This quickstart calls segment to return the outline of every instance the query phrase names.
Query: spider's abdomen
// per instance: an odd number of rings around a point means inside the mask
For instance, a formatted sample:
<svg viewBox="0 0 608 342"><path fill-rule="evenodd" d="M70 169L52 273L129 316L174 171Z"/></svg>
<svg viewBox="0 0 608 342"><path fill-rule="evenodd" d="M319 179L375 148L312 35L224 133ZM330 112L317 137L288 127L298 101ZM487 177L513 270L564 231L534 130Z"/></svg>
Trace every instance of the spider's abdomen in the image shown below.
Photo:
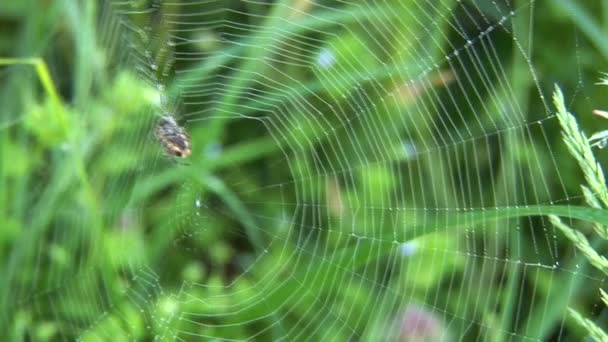
<svg viewBox="0 0 608 342"><path fill-rule="evenodd" d="M191 145L189 137L183 128L179 126L173 118L169 116L163 116L155 129L155 134L165 151L171 155L182 158L188 157L191 153Z"/></svg>

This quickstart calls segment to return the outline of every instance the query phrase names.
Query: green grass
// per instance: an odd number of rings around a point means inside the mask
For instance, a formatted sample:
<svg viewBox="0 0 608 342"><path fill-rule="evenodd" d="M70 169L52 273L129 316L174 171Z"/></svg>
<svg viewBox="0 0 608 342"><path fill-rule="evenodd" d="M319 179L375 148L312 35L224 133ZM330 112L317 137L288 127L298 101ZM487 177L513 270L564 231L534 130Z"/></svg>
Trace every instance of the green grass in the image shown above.
<svg viewBox="0 0 608 342"><path fill-rule="evenodd" d="M494 29L484 38L455 1L445 0L435 6L437 25L428 25L429 2L390 1L375 5L312 7L313 16L294 17L293 6L308 6L305 0L276 1L269 5L225 0L187 6L192 13L237 7L216 13L217 26L194 17L181 17L182 24L199 21L213 37L241 33L237 45L225 40L205 47L205 58L178 58L176 67L191 71L167 76L167 97L172 101L192 89L202 91L193 103L178 105L177 119L190 132L194 155L183 163L166 157L151 133L159 113L157 89L134 70L139 61L129 53L146 47L98 2L51 1L0 6L0 76L0 200L0 335L6 340L102 340L241 339L381 340L406 333L395 326L408 307L437 323L435 333L457 338L495 341L537 339L605 339L603 309L606 297L600 286L608 269L605 252L608 198L602 168L605 151L592 149L585 131L600 130L603 121L590 115L592 109L606 108L605 87L596 86L608 45L602 35L606 4L575 5L574 1L518 2L514 15L505 12L505 26L484 23L485 18L501 19L491 7L479 6L479 26ZM320 49L330 49L338 60L328 68L306 69L297 63L312 63ZM450 67L457 79L442 84L433 78ZM129 14L123 17L142 27L150 15ZM418 148L415 156L402 154L404 137ZM478 39L465 50L460 28ZM250 25L244 34L222 20ZM469 23L471 27L450 26L443 18ZM412 81L399 93L397 86L403 79ZM136 42L128 48L123 38Z"/></svg>

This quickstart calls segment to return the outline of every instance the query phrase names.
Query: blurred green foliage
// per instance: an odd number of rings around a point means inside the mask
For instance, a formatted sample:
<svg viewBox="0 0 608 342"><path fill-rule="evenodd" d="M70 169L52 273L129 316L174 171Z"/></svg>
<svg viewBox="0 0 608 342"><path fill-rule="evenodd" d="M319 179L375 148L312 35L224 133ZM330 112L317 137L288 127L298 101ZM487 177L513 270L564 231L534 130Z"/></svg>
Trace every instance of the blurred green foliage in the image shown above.
<svg viewBox="0 0 608 342"><path fill-rule="evenodd" d="M136 71L144 44L127 45L138 37L117 19L128 20L135 27L144 26L154 14L115 13L105 1L26 1L0 2L0 57L40 57L48 66L60 99L49 93L31 64L0 66L0 256L0 330L7 340L140 340L203 339L384 340L390 336L408 340L402 324L411 316L426 318L435 338L498 341L514 339L582 338L587 332L562 314L568 305L603 322L607 319L596 289L603 279L545 220L527 217L537 209L516 207L539 204L578 204L583 175L563 144L546 98L558 81L563 87L584 128L605 124L587 113L608 106L604 90L595 86L608 54L608 5L598 2L582 5L572 0L516 2L514 15L481 2L382 1L358 6L339 1L321 1L307 9L315 15L295 16L293 9L308 1L175 1L165 10L201 14L181 18L174 28L197 24L196 52L205 58L175 58L176 68L189 71L168 76L168 99L173 100L190 87L199 92L198 99L177 105L177 117L192 136L193 156L183 163L166 157L151 133L158 115L158 89ZM457 76L468 70L475 90L457 89L435 72L450 65ZM509 207L501 211L431 217L435 209ZM450 126L440 112L422 112L418 99L441 104L452 120ZM571 217L603 222L602 213L572 209ZM447 63L455 48L482 58ZM471 8L482 26L455 27L448 22L465 22ZM538 214L569 215L563 207L540 207ZM384 91L405 80L412 81L390 96ZM461 30L478 39L469 46L459 35ZM133 11L148 7L147 1L133 1ZM328 64L314 69L300 67L304 63ZM164 47L161 40L150 43L152 50ZM486 56L490 44L498 58ZM480 36L486 28L494 28L492 35ZM583 232L591 232L591 225L581 224ZM529 61L521 52L530 50Z"/></svg>

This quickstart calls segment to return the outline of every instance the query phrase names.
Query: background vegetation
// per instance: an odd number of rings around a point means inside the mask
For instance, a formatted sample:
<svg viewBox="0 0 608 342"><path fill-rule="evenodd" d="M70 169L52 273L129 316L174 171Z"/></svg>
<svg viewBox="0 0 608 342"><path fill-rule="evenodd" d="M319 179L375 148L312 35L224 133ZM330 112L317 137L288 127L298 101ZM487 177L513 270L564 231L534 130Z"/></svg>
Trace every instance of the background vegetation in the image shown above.
<svg viewBox="0 0 608 342"><path fill-rule="evenodd" d="M164 14L187 12L201 15L161 21L146 1L133 1L131 13L119 1L0 1L0 332L9 340L253 339L374 340L399 339L404 341L473 340L601 339L608 315L603 300L607 215L600 209L607 205L601 168L607 154L590 148L583 131L599 131L606 121L590 114L593 109L608 108L607 88L598 85L608 57L608 6L600 1L583 4L572 0L498 2L504 13L481 1L448 1L374 2L362 7L338 1L173 1ZM193 155L185 162L168 158L151 133L161 112L172 111L192 136ZM175 43L174 57L163 53L173 31L193 25L202 29L194 51ZM445 104L453 122L416 109L424 101ZM452 65L444 60L457 48L483 58L464 57ZM394 80L407 80L430 67L422 80L397 89ZM471 88L456 90L464 71L469 71ZM394 89L396 104L384 105L386 93L377 89ZM159 104L158 84L166 84L167 104ZM550 102L557 82L565 95ZM424 20L426 12L446 15ZM497 103L518 110L502 112ZM476 39L468 46L461 33ZM497 53L487 58L488 45ZM298 67L316 63L317 68Z"/></svg>

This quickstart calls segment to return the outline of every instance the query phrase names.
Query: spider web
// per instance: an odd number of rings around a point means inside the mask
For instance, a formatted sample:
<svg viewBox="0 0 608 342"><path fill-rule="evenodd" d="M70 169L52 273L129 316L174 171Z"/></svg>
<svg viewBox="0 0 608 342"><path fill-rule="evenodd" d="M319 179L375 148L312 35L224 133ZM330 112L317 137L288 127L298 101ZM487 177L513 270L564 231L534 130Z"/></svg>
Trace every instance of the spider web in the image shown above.
<svg viewBox="0 0 608 342"><path fill-rule="evenodd" d="M547 95L552 85L543 80L534 63L533 22L548 2L476 1L235 1L199 0L195 1L112 1L102 6L99 32L115 65L132 67L153 104L132 120L137 129L120 138L139 160L139 169L109 186L108 195L127 195L129 202L118 202L110 210L125 230L118 240L94 244L96 233L82 232L66 240L89 257L75 280L49 280L54 289L32 302L72 325L61 333L87 340L116 338L252 340L446 340L457 339L536 340L568 336L575 327L568 322L566 307L573 304L585 287L595 289L603 282L544 217L496 218L494 213L503 208L524 208L540 204L580 204L579 181L562 170L567 158L556 131L557 121ZM160 115L172 115L192 136L193 155L184 161L166 156L150 134ZM119 249L121 257L99 266L92 260L106 248ZM56 308L79 300L86 312L63 317ZM52 237L60 245L62 236Z"/></svg>

